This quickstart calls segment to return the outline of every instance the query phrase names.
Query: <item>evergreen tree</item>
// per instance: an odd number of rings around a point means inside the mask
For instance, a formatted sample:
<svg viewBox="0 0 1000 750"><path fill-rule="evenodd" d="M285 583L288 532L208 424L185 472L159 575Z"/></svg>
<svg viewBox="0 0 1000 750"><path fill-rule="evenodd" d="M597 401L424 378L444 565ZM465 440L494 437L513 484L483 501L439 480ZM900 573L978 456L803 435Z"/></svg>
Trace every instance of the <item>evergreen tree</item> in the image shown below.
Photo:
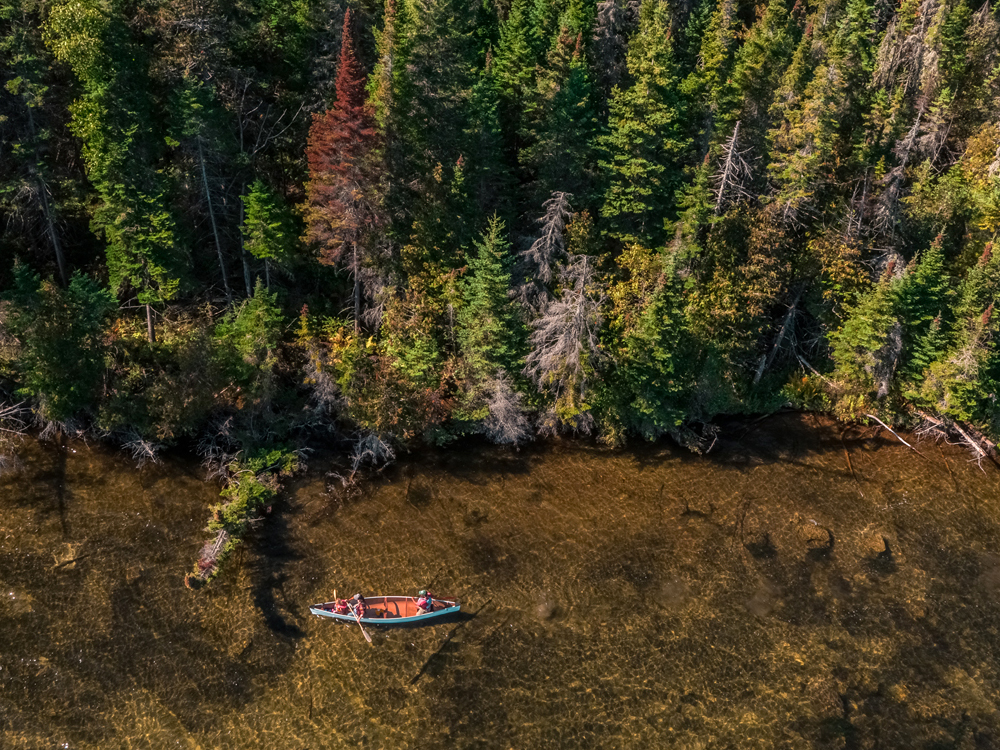
<svg viewBox="0 0 1000 750"><path fill-rule="evenodd" d="M591 194L595 177L592 172L594 138L597 133L598 123L593 91L586 63L581 53L581 36L573 43L574 49L566 65L551 68L539 81L539 89L528 116L533 120L527 142L531 144L521 150L520 162L534 178L530 190L529 202L534 203L558 191L572 194L584 201ZM568 45L569 39L563 36L563 41Z"/></svg>
<svg viewBox="0 0 1000 750"><path fill-rule="evenodd" d="M634 245L626 248L617 260L622 273L620 280L608 290L612 306L605 337L605 347L615 364L604 379L596 408L603 437L607 442L620 442L629 432L635 432L650 440L678 430L686 417L687 361L681 280L676 273L676 255L658 255Z"/></svg>
<svg viewBox="0 0 1000 750"><path fill-rule="evenodd" d="M55 128L62 125L49 80L52 61L42 42L40 26L44 5L34 0L19 2L4 0L0 5L0 60L5 61L0 70L0 179L0 211L6 231L6 238L14 248L31 250L54 261L60 282L65 286L69 282L62 215L75 187L76 177L54 159L50 145L56 138Z"/></svg>
<svg viewBox="0 0 1000 750"><path fill-rule="evenodd" d="M6 323L21 344L15 360L15 367L21 386L21 395L37 399L39 414L47 421L64 422L84 412L93 410L104 373L105 344L103 338L105 326L116 305L110 294L93 280L75 271L65 290L48 281L43 281L27 266L20 264L15 267L15 281L10 300L12 304Z"/></svg>
<svg viewBox="0 0 1000 750"><path fill-rule="evenodd" d="M361 324L362 268L366 258L366 247L374 242L372 235L378 224L377 197L371 156L375 145L374 123L365 105L365 81L358 68L353 49L349 10L345 15L343 35L336 87L338 97L332 107L314 120L310 131L307 155L311 177L307 183L306 240L318 248L321 262L347 266L354 278L354 318L356 331Z"/></svg>
<svg viewBox="0 0 1000 750"><path fill-rule="evenodd" d="M481 240L476 242L476 254L469 257L468 278L463 288L465 304L460 313L459 343L462 356L470 370L474 382L495 376L498 370L513 372L518 359L519 346L517 341L519 326L515 309L509 295L511 284L511 265L510 244L504 236L505 228L504 222L494 215L483 234Z"/></svg>
<svg viewBox="0 0 1000 750"><path fill-rule="evenodd" d="M81 139L88 176L102 199L92 224L107 240L107 263L112 289L119 292L131 289L146 308L149 340L155 340L151 305L168 301L177 294L186 256L177 243L174 218L167 203L166 188L155 164L159 149L156 144L150 89L141 48L130 39L123 2L102 3L95 0L79 2L60 2L51 7L46 31L47 39L57 58L69 64L79 80L84 94L73 104L71 129Z"/></svg>
<svg viewBox="0 0 1000 750"><path fill-rule="evenodd" d="M677 89L677 77L669 31L670 23L666 4L658 0L643 0L639 29L629 45L628 68L634 82L628 89L616 89L611 105L610 133L600 139L600 147L604 157L600 163L608 183L601 214L606 219L610 234L621 241L635 241L650 247L662 244L665 237L664 222L673 207L672 197L682 174L680 164L688 145L683 133L683 112Z"/></svg>
<svg viewBox="0 0 1000 750"><path fill-rule="evenodd" d="M251 186L249 193L242 197L244 208L244 222L242 228L245 249L256 258L264 261L266 287L270 289L270 270L272 262L280 265L288 262L293 255L297 242L294 220L288 207L283 204L280 198L260 180L256 180Z"/></svg>

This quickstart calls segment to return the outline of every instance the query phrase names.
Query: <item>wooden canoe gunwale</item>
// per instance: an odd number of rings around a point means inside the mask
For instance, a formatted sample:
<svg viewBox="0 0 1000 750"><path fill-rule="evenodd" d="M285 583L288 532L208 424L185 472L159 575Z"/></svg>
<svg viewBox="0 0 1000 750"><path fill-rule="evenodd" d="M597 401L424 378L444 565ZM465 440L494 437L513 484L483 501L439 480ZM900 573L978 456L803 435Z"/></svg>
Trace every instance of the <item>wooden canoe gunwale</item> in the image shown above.
<svg viewBox="0 0 1000 750"><path fill-rule="evenodd" d="M372 610L389 612L389 617L361 617L360 622L364 625L389 625L421 623L437 619L445 615L457 613L462 608L458 600L433 599L436 608L431 612L415 615L416 599L411 596L374 596L365 598L370 613ZM332 611L335 601L310 605L310 612L314 615L351 623L358 622L353 613L341 614Z"/></svg>

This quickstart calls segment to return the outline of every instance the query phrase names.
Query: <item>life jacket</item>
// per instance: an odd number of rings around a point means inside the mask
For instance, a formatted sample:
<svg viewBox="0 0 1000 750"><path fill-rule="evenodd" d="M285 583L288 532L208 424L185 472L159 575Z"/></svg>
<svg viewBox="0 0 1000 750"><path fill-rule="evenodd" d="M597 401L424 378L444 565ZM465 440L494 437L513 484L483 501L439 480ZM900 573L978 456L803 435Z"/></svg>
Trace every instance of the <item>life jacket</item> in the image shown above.
<svg viewBox="0 0 1000 750"><path fill-rule="evenodd" d="M427 611L431 611L433 608L433 597L428 593L425 597L420 597L417 601L417 606Z"/></svg>
<svg viewBox="0 0 1000 750"><path fill-rule="evenodd" d="M334 610L338 614L349 614L349 608L346 601L342 600L338 600L335 605Z"/></svg>

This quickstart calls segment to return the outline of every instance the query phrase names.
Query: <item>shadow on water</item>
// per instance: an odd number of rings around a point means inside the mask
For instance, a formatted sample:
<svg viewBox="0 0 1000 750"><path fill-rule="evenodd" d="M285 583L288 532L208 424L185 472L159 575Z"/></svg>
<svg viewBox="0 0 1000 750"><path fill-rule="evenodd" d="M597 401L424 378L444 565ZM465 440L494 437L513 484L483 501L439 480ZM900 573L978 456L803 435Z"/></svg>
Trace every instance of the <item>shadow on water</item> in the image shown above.
<svg viewBox="0 0 1000 750"><path fill-rule="evenodd" d="M302 555L293 548L289 541L289 513L279 512L269 517L267 523L263 524L254 541L254 549L258 554L250 572L252 579L253 602L260 610L269 629L277 635L292 638L300 638L305 634L298 625L304 615L303 607L286 592L285 586L291 576L285 569L290 564L302 559Z"/></svg>
<svg viewBox="0 0 1000 750"><path fill-rule="evenodd" d="M442 670L446 665L448 651L453 638L464 625L477 617L492 601L492 596L473 613L458 612L441 618L437 623L454 622L458 624L448 633L436 651L431 654L408 684L411 686L415 685L423 675L429 672L433 674Z"/></svg>

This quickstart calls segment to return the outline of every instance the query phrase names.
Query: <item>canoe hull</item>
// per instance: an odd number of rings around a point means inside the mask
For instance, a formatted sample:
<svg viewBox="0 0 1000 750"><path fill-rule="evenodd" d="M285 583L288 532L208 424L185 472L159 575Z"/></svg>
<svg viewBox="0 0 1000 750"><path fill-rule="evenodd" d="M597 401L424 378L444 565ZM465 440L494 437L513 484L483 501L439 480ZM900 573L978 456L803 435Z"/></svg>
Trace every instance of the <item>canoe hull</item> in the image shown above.
<svg viewBox="0 0 1000 750"><path fill-rule="evenodd" d="M421 624L437 620L447 615L459 612L461 608L459 601L434 599L434 610L423 614L417 614L416 598L407 596L376 596L365 598L369 609L365 617L361 618L361 623L367 625L388 625ZM325 602L310 606L310 612L317 616L352 623L358 622L352 613L340 614L333 611L335 602Z"/></svg>

